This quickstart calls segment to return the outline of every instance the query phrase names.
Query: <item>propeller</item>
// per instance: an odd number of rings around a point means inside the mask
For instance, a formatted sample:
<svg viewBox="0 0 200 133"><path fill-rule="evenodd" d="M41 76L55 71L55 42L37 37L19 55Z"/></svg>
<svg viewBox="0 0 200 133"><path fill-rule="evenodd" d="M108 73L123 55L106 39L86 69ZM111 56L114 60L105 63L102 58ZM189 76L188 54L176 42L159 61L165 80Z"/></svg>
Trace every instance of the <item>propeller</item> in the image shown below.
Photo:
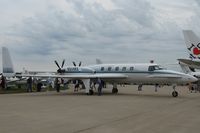
<svg viewBox="0 0 200 133"><path fill-rule="evenodd" d="M63 67L65 63L65 58L62 63L61 69L62 67L63 69Z"/></svg>
<svg viewBox="0 0 200 133"><path fill-rule="evenodd" d="M60 70L61 68L56 60L55 59L55 63Z"/></svg>
<svg viewBox="0 0 200 133"><path fill-rule="evenodd" d="M79 64L79 68L81 66L82 62L80 60Z"/></svg>
<svg viewBox="0 0 200 133"><path fill-rule="evenodd" d="M77 66L75 62L74 61L72 62L75 67ZM80 60L78 67L79 66L80 67L82 63Z"/></svg>
<svg viewBox="0 0 200 133"><path fill-rule="evenodd" d="M65 69L63 69L65 62L65 60L63 60L61 66L59 64L56 60L54 61L58 68L57 72L60 73L65 73ZM82 64L81 60L78 65L73 61L74 62L72 62L75 67L78 66L79 68Z"/></svg>
<svg viewBox="0 0 200 133"><path fill-rule="evenodd" d="M62 64L60 68L60 66L56 60L54 61L58 68L57 72L60 73L64 73L65 71L65 69L63 69L65 62L65 60L62 61Z"/></svg>
<svg viewBox="0 0 200 133"><path fill-rule="evenodd" d="M73 60L73 64L76 68L76 64Z"/></svg>

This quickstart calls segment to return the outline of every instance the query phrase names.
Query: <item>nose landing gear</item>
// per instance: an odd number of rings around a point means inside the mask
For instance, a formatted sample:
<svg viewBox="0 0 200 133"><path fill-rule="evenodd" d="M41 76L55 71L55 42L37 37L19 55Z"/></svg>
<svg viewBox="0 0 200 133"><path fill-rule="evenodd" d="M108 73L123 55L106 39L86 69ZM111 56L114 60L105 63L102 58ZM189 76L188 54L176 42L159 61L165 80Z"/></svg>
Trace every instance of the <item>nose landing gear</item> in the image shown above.
<svg viewBox="0 0 200 133"><path fill-rule="evenodd" d="M173 90L174 90L172 93L173 98L174 97L178 97L178 92L174 89L176 89L176 86L173 86Z"/></svg>
<svg viewBox="0 0 200 133"><path fill-rule="evenodd" d="M118 89L117 88L113 88L112 91L113 94L117 94L118 93Z"/></svg>

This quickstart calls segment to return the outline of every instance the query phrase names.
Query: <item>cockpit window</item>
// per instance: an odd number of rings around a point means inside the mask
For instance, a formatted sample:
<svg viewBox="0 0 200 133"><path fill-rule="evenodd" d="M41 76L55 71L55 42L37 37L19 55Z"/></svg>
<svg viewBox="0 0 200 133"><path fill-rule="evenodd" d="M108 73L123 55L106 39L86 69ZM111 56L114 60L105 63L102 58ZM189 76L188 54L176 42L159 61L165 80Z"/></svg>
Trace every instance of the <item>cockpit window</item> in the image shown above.
<svg viewBox="0 0 200 133"><path fill-rule="evenodd" d="M149 66L148 71L154 71L154 66Z"/></svg>
<svg viewBox="0 0 200 133"><path fill-rule="evenodd" d="M159 66L154 66L154 70L160 70Z"/></svg>
<svg viewBox="0 0 200 133"><path fill-rule="evenodd" d="M167 69L162 67L163 66L157 66L158 69L156 70L160 70Z"/></svg>
<svg viewBox="0 0 200 133"><path fill-rule="evenodd" d="M149 66L148 71L161 70L165 69L157 65L154 66Z"/></svg>

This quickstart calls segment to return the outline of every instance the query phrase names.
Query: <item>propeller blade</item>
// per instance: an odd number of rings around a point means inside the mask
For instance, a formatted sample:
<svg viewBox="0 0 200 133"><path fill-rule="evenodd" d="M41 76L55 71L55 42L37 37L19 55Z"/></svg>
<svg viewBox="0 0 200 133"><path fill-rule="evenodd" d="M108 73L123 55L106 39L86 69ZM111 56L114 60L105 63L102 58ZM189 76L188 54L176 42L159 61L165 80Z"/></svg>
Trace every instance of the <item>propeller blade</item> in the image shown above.
<svg viewBox="0 0 200 133"><path fill-rule="evenodd" d="M73 62L73 65L76 66L76 64L77 63Z"/></svg>
<svg viewBox="0 0 200 133"><path fill-rule="evenodd" d="M65 63L65 58L62 63L61 69L62 67L63 69L63 67Z"/></svg>
<svg viewBox="0 0 200 133"><path fill-rule="evenodd" d="M79 64L79 68L81 66L82 62L80 60Z"/></svg>
<svg viewBox="0 0 200 133"><path fill-rule="evenodd" d="M60 69L60 67L57 61L56 60L54 61L58 68Z"/></svg>

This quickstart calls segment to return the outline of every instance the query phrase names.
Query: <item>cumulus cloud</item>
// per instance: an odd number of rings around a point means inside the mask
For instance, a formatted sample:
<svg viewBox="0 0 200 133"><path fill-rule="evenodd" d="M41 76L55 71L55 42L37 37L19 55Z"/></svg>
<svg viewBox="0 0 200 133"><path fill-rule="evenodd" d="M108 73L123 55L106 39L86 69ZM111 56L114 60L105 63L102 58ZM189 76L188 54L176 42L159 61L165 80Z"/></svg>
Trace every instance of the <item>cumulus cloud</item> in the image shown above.
<svg viewBox="0 0 200 133"><path fill-rule="evenodd" d="M128 15L123 6L119 1L119 5L115 5L120 9L110 11L106 10L101 4L97 3L88 4L87 2L75 0L75 1L66 0L72 5L72 11L73 9L76 15L67 13L58 9L55 9L44 14L39 14L29 18L24 19L22 24L18 25L11 30L11 34L12 34L25 38L24 40L29 49L35 50L35 54L51 54L52 51L56 50L56 44L58 49L64 47L64 43L71 46L80 48L80 47L89 49L93 48L98 50L98 48L107 44L111 45L115 45L116 41L113 41L126 36L132 36L135 32L135 31L142 27L143 24L140 24L138 16L132 16L132 18ZM147 20L147 15L143 14L142 19ZM42 51L38 50L37 47L38 46L46 52L42 53ZM140 5L140 1L133 3ZM31 44L33 48L29 48ZM148 12L150 10L145 10Z"/></svg>

